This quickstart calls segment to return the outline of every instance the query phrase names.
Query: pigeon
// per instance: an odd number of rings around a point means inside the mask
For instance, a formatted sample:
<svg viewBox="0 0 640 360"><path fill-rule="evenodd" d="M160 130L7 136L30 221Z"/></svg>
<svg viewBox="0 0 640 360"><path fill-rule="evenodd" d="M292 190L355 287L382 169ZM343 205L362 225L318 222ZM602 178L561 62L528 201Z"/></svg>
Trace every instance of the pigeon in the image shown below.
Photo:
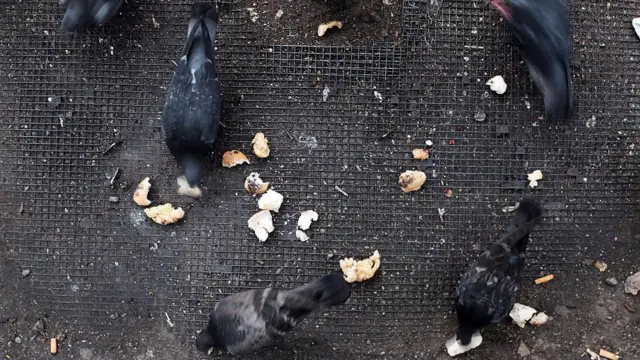
<svg viewBox="0 0 640 360"><path fill-rule="evenodd" d="M343 304L348 300L351 290L343 276L334 273L292 290L281 290L270 288L250 290L229 296L218 302L210 313L208 326L196 337L196 346L199 351L206 352L214 348L225 349L233 355L247 354L269 345L279 339L294 328L298 323L311 313L320 309Z"/></svg>
<svg viewBox="0 0 640 360"><path fill-rule="evenodd" d="M572 114L572 100L570 62L570 37L567 11L563 0L489 0L490 4L497 9L507 22L513 35L514 43L519 49L534 82L543 94L546 112L550 115L560 118L569 118Z"/></svg>
<svg viewBox="0 0 640 360"><path fill-rule="evenodd" d="M70 32L74 32L78 30L82 30L88 27L104 24L113 17L120 7L124 0L69 0L62 4L66 4L66 10L62 22L62 27Z"/></svg>
<svg viewBox="0 0 640 360"><path fill-rule="evenodd" d="M521 201L511 222L501 239L480 255L476 262L462 277L457 287L455 304L459 326L457 338L463 346L468 345L473 334L484 327L501 322L508 316L516 300L521 281L521 276L525 263L525 254L530 232L539 221L542 214L542 207L532 199L526 198Z"/></svg>
<svg viewBox="0 0 640 360"><path fill-rule="evenodd" d="M168 148L181 167L190 187L196 187L200 180L202 163L206 155L211 151L218 134L220 119L220 86L214 58L214 41L216 36L218 17L216 9L210 4L198 3L193 5L186 43L170 84L164 108L162 130Z"/></svg>

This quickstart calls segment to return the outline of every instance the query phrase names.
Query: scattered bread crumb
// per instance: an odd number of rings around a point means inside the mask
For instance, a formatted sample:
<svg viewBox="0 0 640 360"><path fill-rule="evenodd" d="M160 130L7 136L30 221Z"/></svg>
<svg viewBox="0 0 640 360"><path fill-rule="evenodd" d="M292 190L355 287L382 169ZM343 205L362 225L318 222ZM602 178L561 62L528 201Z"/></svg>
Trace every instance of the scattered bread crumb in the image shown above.
<svg viewBox="0 0 640 360"><path fill-rule="evenodd" d="M529 181L529 186L530 188L534 188L538 186L538 180L542 180L543 179L543 175L541 171L542 170L535 170L535 171L527 175L527 177Z"/></svg>
<svg viewBox="0 0 640 360"><path fill-rule="evenodd" d="M430 153L429 155L429 151L424 149L417 148L412 150L413 158L417 160L424 160L429 159Z"/></svg>
<svg viewBox="0 0 640 360"><path fill-rule="evenodd" d="M476 331L472 336L469 345L462 345L457 339L455 335L446 342L445 346L449 355L449 356L453 357L471 350L481 345L483 339L480 332Z"/></svg>
<svg viewBox="0 0 640 360"><path fill-rule="evenodd" d="M339 21L333 21L323 24L319 24L317 32L319 37L320 37L324 36L328 29L335 27L339 28L337 29L342 29L343 24Z"/></svg>
<svg viewBox="0 0 640 360"><path fill-rule="evenodd" d="M498 75L488 80L486 84L490 86L490 89L498 94L503 94L506 92L507 86L502 76Z"/></svg>
<svg viewBox="0 0 640 360"><path fill-rule="evenodd" d="M186 213L180 208L174 209L171 203L167 203L167 204L155 206L144 210L147 216L157 223L163 225L171 224L176 222L183 218Z"/></svg>
<svg viewBox="0 0 640 360"><path fill-rule="evenodd" d="M250 164L248 158L241 152L237 150L231 150L223 153L222 163L223 167L231 168L232 167L246 163L246 164Z"/></svg>
<svg viewBox="0 0 640 360"><path fill-rule="evenodd" d="M147 206L151 204L151 201L148 200L148 195L151 185L149 181L151 178L147 177L138 184L137 188L134 193L133 199L136 204L142 206Z"/></svg>
<svg viewBox="0 0 640 360"><path fill-rule="evenodd" d="M590 355L591 360L600 360L600 359L599 355L590 349L588 348L586 348L586 353Z"/></svg>
<svg viewBox="0 0 640 360"><path fill-rule="evenodd" d="M258 132L254 137L252 141L253 151L255 155L259 158L266 158L269 156L270 152L268 141L264 134L262 132Z"/></svg>
<svg viewBox="0 0 640 360"><path fill-rule="evenodd" d="M380 254L376 249L374 253L370 258L357 261L352 258L346 258L339 261L341 269L347 282L351 283L364 281L372 278L380 266Z"/></svg>
<svg viewBox="0 0 640 360"><path fill-rule="evenodd" d="M318 219L318 213L312 210L307 210L302 212L298 220L297 225L301 230L307 230L309 229L312 222L313 221L317 221Z"/></svg>
<svg viewBox="0 0 640 360"><path fill-rule="evenodd" d="M188 183L185 176L181 176L177 178L178 192L178 194L187 196L195 198L198 198L202 196L202 192L200 188L197 186L191 187Z"/></svg>
<svg viewBox="0 0 640 360"><path fill-rule="evenodd" d="M414 171L410 170L406 171L400 175L399 182L404 193L405 192L411 192L419 190L426 181L426 174L421 171Z"/></svg>
<svg viewBox="0 0 640 360"><path fill-rule="evenodd" d="M530 307L519 303L515 303L509 315L513 320L519 327L524 328L526 324L526 322L530 320L537 311Z"/></svg>
<svg viewBox="0 0 640 360"><path fill-rule="evenodd" d="M296 232L296 239L297 237L300 241L305 242L309 240L309 236L303 231L299 229L297 229Z"/></svg>
<svg viewBox="0 0 640 360"><path fill-rule="evenodd" d="M253 230L259 241L264 242L268 239L269 233L273 232L274 228L272 220L272 216L269 210L262 210L251 217L248 221L248 227Z"/></svg>
<svg viewBox="0 0 640 360"><path fill-rule="evenodd" d="M530 319L529 322L531 325L538 326L546 324L549 318L548 317L544 312L539 312Z"/></svg>
<svg viewBox="0 0 640 360"><path fill-rule="evenodd" d="M594 265L600 272L604 272L607 270L608 266L606 263L600 260L599 260L595 262Z"/></svg>
<svg viewBox="0 0 640 360"><path fill-rule="evenodd" d="M535 279L535 284L537 284L537 285L546 283L554 279L554 275L552 274L551 274Z"/></svg>
<svg viewBox="0 0 640 360"><path fill-rule="evenodd" d="M253 172L246 178L244 185L245 190L250 194L254 195L258 195L262 194L266 192L269 186L270 182L264 182L260 177L259 173Z"/></svg>
<svg viewBox="0 0 640 360"><path fill-rule="evenodd" d="M312 221L317 221L319 215L314 211L312 210L302 211L297 223L296 237L303 242L309 240L309 236L303 231L309 229L311 225Z"/></svg>
<svg viewBox="0 0 640 360"><path fill-rule="evenodd" d="M261 196L258 202L259 208L263 210L268 210L278 212L283 202L283 195L275 191L270 189L265 194Z"/></svg>

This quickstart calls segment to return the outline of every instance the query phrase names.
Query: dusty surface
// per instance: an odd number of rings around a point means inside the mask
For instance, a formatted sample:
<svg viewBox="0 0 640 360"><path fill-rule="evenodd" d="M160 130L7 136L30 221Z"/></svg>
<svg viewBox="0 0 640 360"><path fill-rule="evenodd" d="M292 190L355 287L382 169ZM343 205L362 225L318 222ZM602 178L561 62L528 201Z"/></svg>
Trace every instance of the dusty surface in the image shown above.
<svg viewBox="0 0 640 360"><path fill-rule="evenodd" d="M530 360L580 359L586 347L596 351L602 348L616 352L626 359L640 358L640 347L637 340L640 335L640 297L624 294L622 283L625 277L640 269L637 260L640 256L640 240L638 224L621 230L615 239L611 239L608 247L591 252L594 258L603 259L610 266L606 272L600 274L587 259L572 272L557 274L556 279L545 285L527 285L520 301L547 313L552 318L545 326L520 329L512 324L505 324L483 332L484 342L478 349L456 358L480 360L491 358L498 360L520 359L517 350L522 342L531 351ZM47 358L48 338L64 332L66 339L61 342L57 358L91 360L126 359L145 360L149 359L176 360L200 358L193 351L193 344L183 344L162 319L137 319L124 324L124 332L96 328L76 323L66 323L54 313L44 313L30 297L28 291L29 277L21 278L21 272L2 255L0 265L0 292L0 354L8 359ZM399 356L403 358L414 358L448 359L443 347L444 339L400 339L379 343L384 348L395 350L381 352L373 346L359 343L346 350L333 350L331 344L306 338L299 330L277 347L251 358L277 359L283 356L305 359L307 354L347 355L353 358L395 359ZM42 334L31 329L39 319L44 320L45 328ZM606 284L604 280L613 276L620 282L616 287ZM16 343L16 336L22 340L20 344Z"/></svg>
<svg viewBox="0 0 640 360"><path fill-rule="evenodd" d="M341 45L345 46L358 45L373 45L377 43L399 41L402 1L397 0L301 0L299 1L242 1L242 6L255 9L258 15L255 23L250 21L250 26L257 35L257 43L271 45ZM331 28L323 37L318 37L317 32L318 25L336 20L342 22L344 27L340 30ZM283 11L281 19L275 18L279 10ZM250 11L246 11L247 18L251 18Z"/></svg>

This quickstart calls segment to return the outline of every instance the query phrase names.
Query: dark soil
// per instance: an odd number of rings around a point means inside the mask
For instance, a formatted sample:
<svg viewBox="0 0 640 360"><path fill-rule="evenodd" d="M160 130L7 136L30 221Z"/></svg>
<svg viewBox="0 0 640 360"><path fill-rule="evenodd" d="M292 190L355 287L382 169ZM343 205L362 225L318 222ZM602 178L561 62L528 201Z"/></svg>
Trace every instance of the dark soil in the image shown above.
<svg viewBox="0 0 640 360"><path fill-rule="evenodd" d="M256 43L263 45L339 45L343 46L358 45L366 46L375 45L382 42L393 42L398 41L401 29L402 0L332 0L305 0L291 1L268 1L258 2L246 1L242 2L242 8L254 8L258 15L256 23L249 21L251 29L256 33ZM331 29L322 37L318 37L317 33L318 25L334 20L341 21L343 25L341 30ZM277 20L276 15L280 9L283 13L282 17ZM249 11L245 14L250 18Z"/></svg>

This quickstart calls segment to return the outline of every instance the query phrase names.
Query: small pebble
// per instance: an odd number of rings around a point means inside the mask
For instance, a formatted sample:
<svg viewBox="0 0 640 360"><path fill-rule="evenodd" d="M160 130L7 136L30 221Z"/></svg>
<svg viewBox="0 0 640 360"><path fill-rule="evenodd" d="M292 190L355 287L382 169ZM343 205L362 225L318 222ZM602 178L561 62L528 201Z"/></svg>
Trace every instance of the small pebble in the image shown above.
<svg viewBox="0 0 640 360"><path fill-rule="evenodd" d="M521 342L517 350L518 355L521 357L525 357L531 355L531 352L524 342Z"/></svg>
<svg viewBox="0 0 640 360"><path fill-rule="evenodd" d="M109 202L115 203L119 202L119 198L116 196L110 196L109 198Z"/></svg>
<svg viewBox="0 0 640 360"><path fill-rule="evenodd" d="M45 328L44 323L40 318L34 325L31 330L34 331L38 332L42 332L44 329Z"/></svg>
<svg viewBox="0 0 640 360"><path fill-rule="evenodd" d="M612 277L605 279L605 283L609 285L614 286L618 285L618 281L615 277Z"/></svg>
<svg viewBox="0 0 640 360"><path fill-rule="evenodd" d="M280 19L283 15L284 13L282 9L280 9L276 14L276 16L275 14L276 19Z"/></svg>
<svg viewBox="0 0 640 360"><path fill-rule="evenodd" d="M22 343L22 338L20 336L16 336L14 339L14 342L18 344Z"/></svg>
<svg viewBox="0 0 640 360"><path fill-rule="evenodd" d="M31 271L27 269L23 269L25 270L22 270L22 276L25 277L29 276L31 272Z"/></svg>

